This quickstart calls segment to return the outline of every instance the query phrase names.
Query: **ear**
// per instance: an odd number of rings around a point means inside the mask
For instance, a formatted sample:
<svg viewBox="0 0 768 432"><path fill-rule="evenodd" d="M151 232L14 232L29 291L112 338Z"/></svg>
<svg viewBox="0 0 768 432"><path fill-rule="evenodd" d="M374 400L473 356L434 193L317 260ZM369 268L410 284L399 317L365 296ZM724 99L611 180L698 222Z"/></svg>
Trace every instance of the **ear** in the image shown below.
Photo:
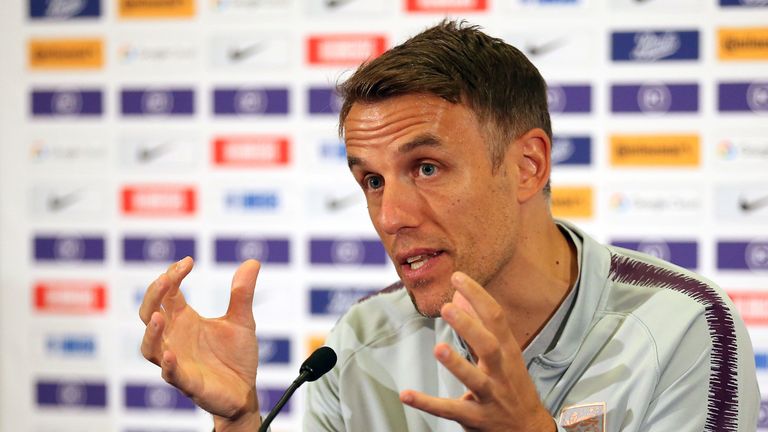
<svg viewBox="0 0 768 432"><path fill-rule="evenodd" d="M519 183L517 186L517 197L519 202L525 202L543 190L550 177L551 167L551 141L547 134L540 128L535 128L530 130L517 139L514 145L519 149L517 161L517 166L519 174Z"/></svg>

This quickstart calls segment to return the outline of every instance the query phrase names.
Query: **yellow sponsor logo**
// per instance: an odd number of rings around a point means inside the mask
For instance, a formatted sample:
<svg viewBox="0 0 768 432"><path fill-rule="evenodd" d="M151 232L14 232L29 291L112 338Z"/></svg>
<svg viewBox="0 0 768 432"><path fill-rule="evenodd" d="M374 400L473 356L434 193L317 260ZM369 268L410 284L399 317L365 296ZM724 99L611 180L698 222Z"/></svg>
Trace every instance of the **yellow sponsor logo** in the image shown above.
<svg viewBox="0 0 768 432"><path fill-rule="evenodd" d="M563 186L552 188L551 201L552 214L556 217L569 218L589 218L593 217L593 191L591 187L587 186Z"/></svg>
<svg viewBox="0 0 768 432"><path fill-rule="evenodd" d="M700 165L701 152L699 135L618 135L610 137L610 161L613 166L626 167L630 166L645 167L688 167Z"/></svg>
<svg viewBox="0 0 768 432"><path fill-rule="evenodd" d="M307 337L306 344L307 350L306 357L313 352L318 348L325 345L326 334L315 334Z"/></svg>
<svg viewBox="0 0 768 432"><path fill-rule="evenodd" d="M118 9L120 18L186 18L194 16L195 12L195 0L118 0Z"/></svg>
<svg viewBox="0 0 768 432"><path fill-rule="evenodd" d="M720 28L718 31L718 58L721 60L768 60L768 27L757 27L755 28Z"/></svg>
<svg viewBox="0 0 768 432"><path fill-rule="evenodd" d="M104 63L103 48L103 43L101 39L89 38L87 39L31 39L28 43L28 64L30 69L97 69L102 68Z"/></svg>

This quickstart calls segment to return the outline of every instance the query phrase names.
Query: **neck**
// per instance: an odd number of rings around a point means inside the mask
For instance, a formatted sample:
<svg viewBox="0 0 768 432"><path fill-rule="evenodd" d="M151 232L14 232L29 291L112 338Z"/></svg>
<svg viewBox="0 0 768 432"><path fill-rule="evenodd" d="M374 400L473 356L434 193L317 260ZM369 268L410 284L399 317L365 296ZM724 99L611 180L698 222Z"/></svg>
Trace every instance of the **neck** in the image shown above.
<svg viewBox="0 0 768 432"><path fill-rule="evenodd" d="M549 217L538 219L538 216L529 220L538 220L533 229L525 223L519 233L518 250L502 276L489 291L505 311L508 320L521 349L528 345L549 320L561 304L575 283L578 273L578 265L575 246L567 235L560 230L548 214Z"/></svg>

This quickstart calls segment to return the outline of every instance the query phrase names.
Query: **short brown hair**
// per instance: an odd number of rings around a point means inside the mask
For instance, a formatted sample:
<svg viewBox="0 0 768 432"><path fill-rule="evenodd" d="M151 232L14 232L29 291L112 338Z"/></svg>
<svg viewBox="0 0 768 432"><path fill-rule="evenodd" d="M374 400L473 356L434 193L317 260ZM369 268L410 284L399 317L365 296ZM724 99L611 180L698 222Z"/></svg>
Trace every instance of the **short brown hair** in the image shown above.
<svg viewBox="0 0 768 432"><path fill-rule="evenodd" d="M519 50L500 39L491 37L481 31L479 27L465 22L444 20L369 62L362 64L337 90L343 101L339 116L339 133L343 136L343 124L353 104L357 102L374 102L405 94L432 94L453 103L465 103L475 114L480 123L488 126L489 156L495 169L501 164L509 142L533 128L542 128L552 138L550 117L547 106L546 84L536 67Z"/></svg>

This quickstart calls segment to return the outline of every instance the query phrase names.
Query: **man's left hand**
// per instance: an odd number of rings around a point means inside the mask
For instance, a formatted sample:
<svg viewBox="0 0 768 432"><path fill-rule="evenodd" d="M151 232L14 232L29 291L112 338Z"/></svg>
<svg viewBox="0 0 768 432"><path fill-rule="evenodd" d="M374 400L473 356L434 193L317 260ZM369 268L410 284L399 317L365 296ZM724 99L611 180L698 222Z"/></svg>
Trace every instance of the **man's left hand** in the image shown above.
<svg viewBox="0 0 768 432"><path fill-rule="evenodd" d="M541 403L535 387L525 367L520 347L511 330L501 307L479 284L463 273L455 272L450 279L456 290L452 302L444 305L441 310L441 316L468 344L477 363L473 364L445 343L435 345L434 354L438 361L443 365L467 387L468 391L460 399L448 399L435 397L411 390L401 391L400 398L402 402L414 408L460 423L466 431L542 432L555 431L556 427L553 419Z"/></svg>

